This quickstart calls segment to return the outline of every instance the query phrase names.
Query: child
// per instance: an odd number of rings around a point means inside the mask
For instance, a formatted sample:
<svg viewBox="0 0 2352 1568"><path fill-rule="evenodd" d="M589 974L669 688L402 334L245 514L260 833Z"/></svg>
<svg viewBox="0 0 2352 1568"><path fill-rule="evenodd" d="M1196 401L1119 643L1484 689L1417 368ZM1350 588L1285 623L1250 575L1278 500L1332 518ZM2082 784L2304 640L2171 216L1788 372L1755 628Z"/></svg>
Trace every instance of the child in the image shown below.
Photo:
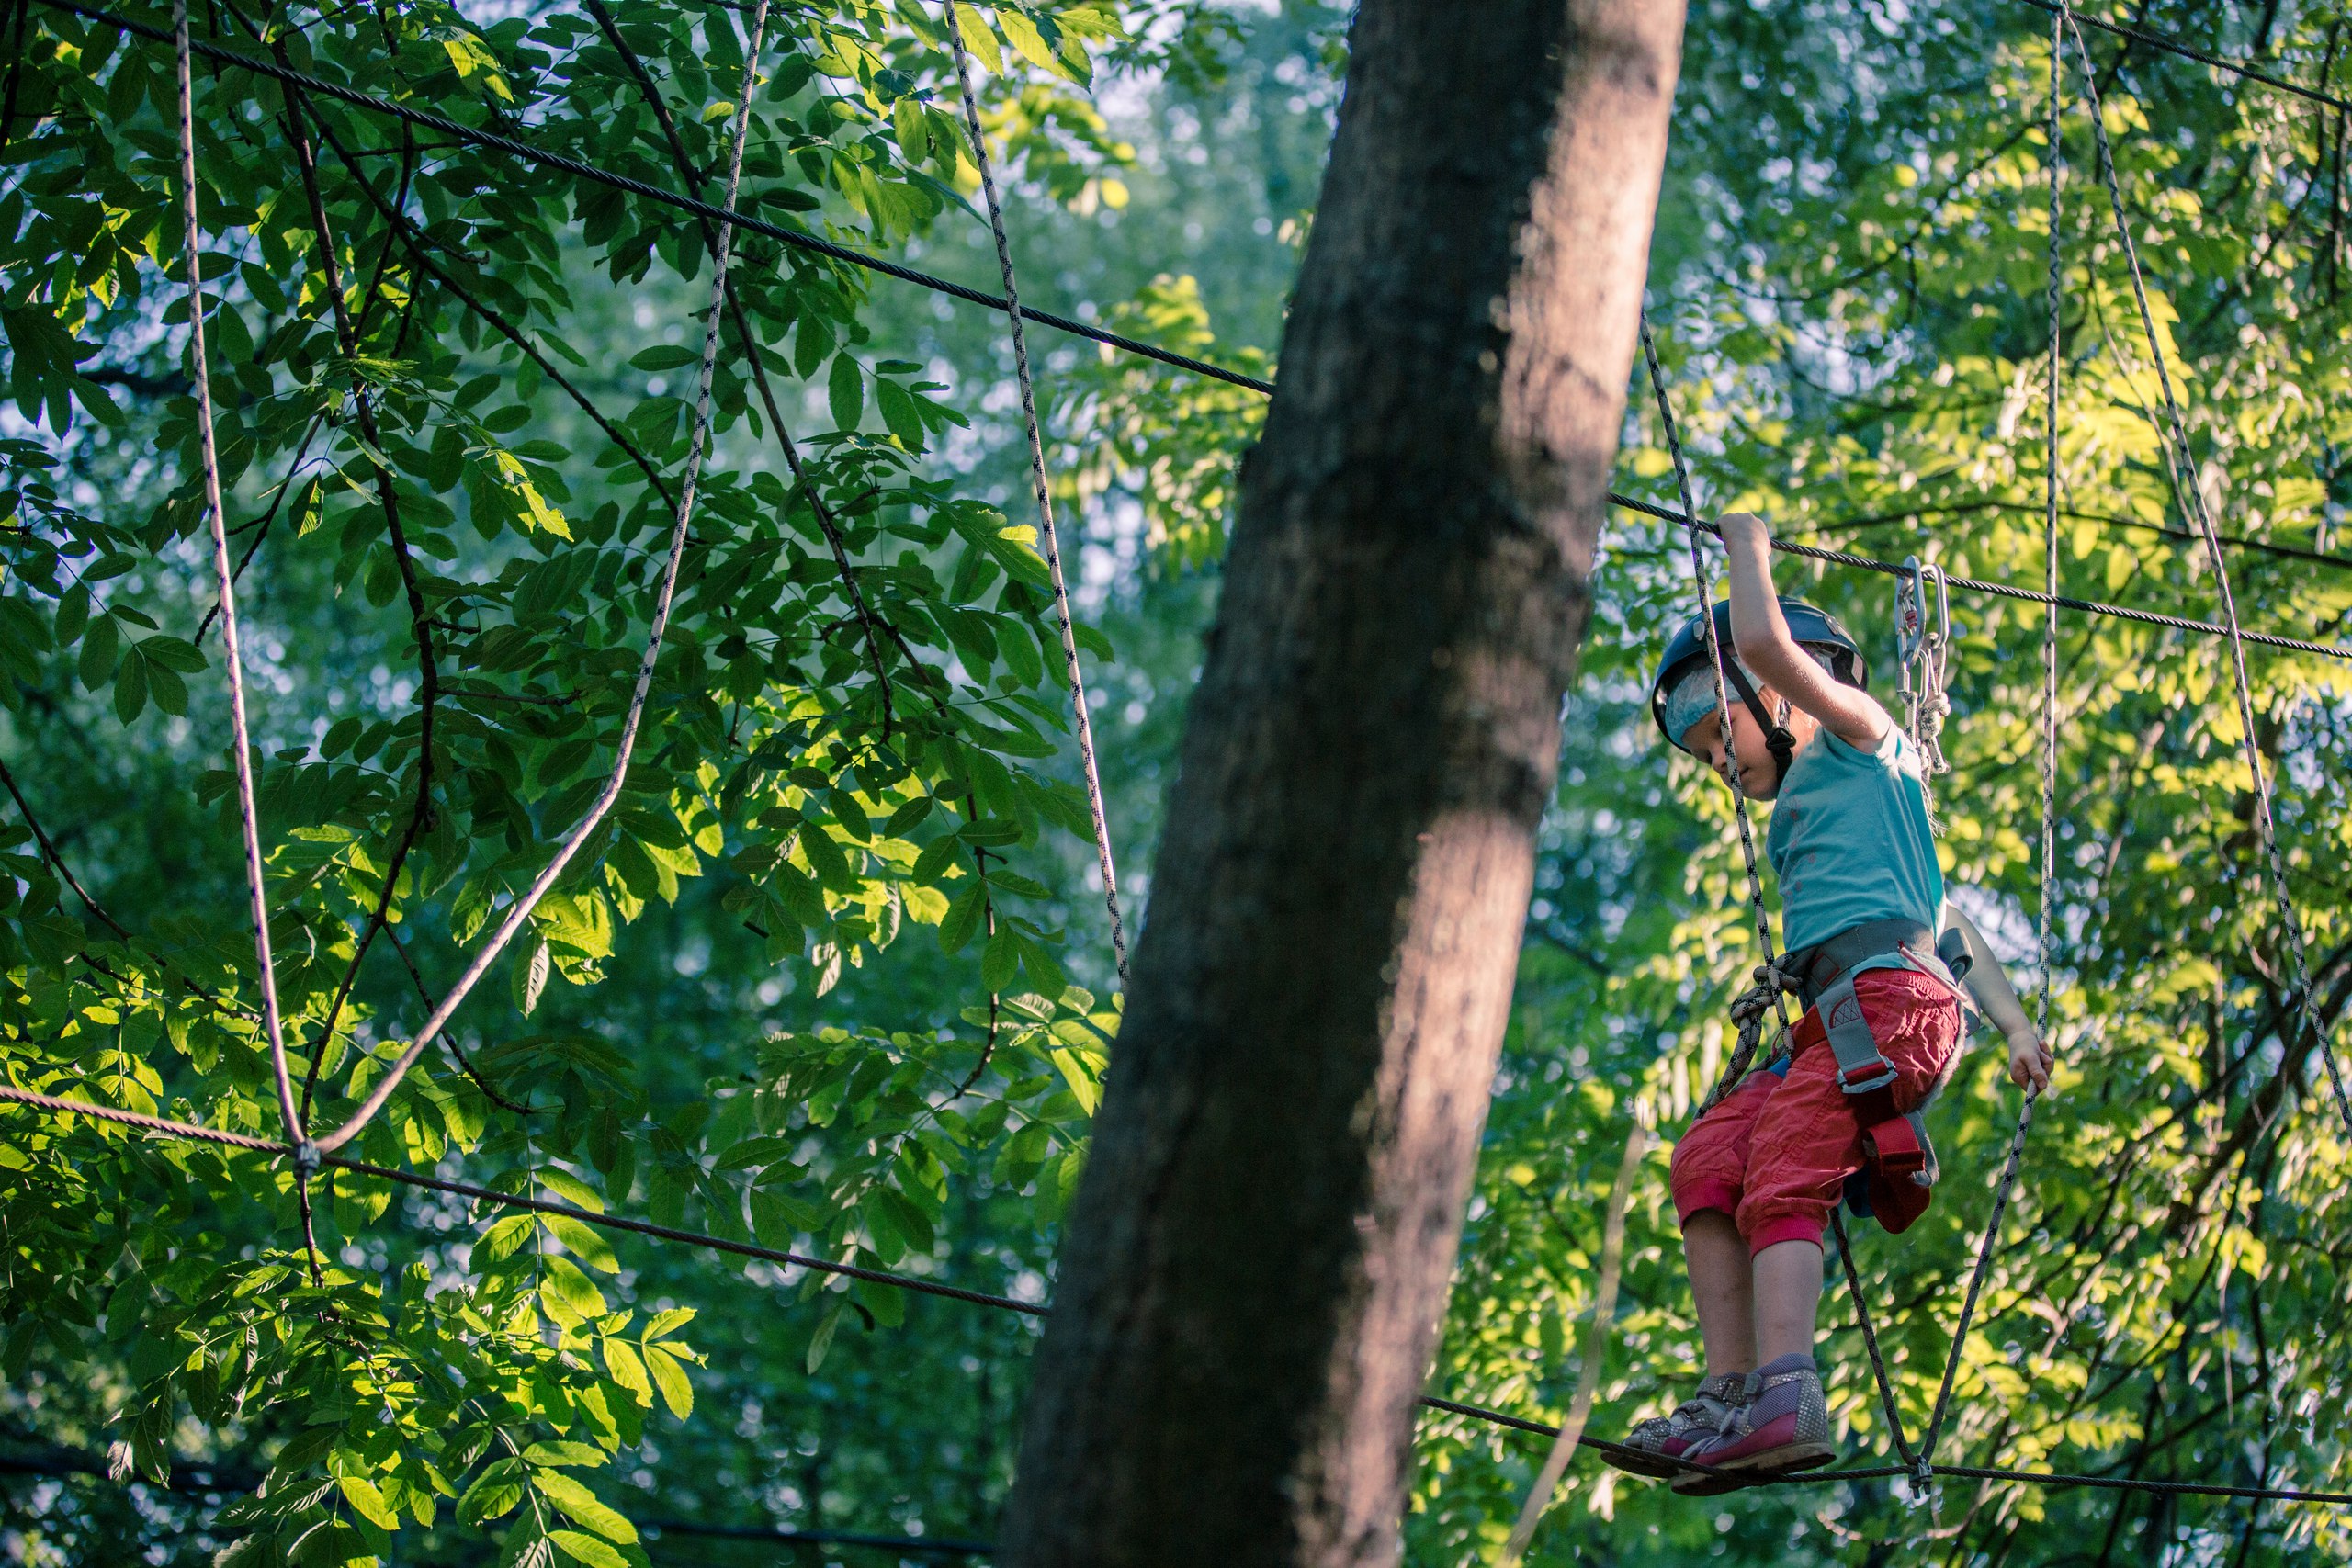
<svg viewBox="0 0 2352 1568"><path fill-rule="evenodd" d="M1672 742L1705 761L1753 800L1776 802L1765 842L1782 896L1786 955L1780 966L1810 1010L1792 1033L1792 1054L1751 1075L1690 1127L1675 1150L1670 1172L1707 1365L1699 1392L1670 1416L1641 1423L1626 1443L1656 1460L1612 1456L1610 1462L1639 1473L1673 1476L1676 1491L1705 1495L1747 1483L1682 1468L1678 1459L1761 1478L1824 1464L1836 1456L1813 1350L1823 1265L1822 1233L1849 1179L1867 1171L1883 1222L1899 1230L1924 1207L1933 1166L1916 1114L1955 1066L1962 1035L1961 994L1938 951L1939 934L1953 928L1965 947L1947 946L1979 1006L2008 1037L2010 1077L2021 1086L2046 1087L2052 1060L1977 932L1946 901L1917 758L1910 740L1863 688L1867 677L1857 644L1831 616L1772 591L1765 525L1741 513L1723 519L1731 598L1713 611L1731 714L1720 712L1702 626L1694 617L1670 649L1652 692L1653 711Z"/></svg>

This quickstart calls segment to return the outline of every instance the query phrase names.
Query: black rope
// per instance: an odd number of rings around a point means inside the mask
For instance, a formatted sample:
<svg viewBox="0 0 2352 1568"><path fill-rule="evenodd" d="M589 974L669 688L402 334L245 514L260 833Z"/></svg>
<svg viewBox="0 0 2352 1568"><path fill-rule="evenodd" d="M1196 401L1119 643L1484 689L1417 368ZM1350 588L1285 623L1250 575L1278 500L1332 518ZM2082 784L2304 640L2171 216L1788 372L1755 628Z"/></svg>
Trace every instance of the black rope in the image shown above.
<svg viewBox="0 0 2352 1568"><path fill-rule="evenodd" d="M2083 25L2277 88L2340 110L2352 110L2352 102L2297 82L2268 73L2250 64L2207 51L2176 38L2124 24L2101 20L2075 10L2073 19ZM2055 16L2066 14L2057 0L2023 0L2024 4Z"/></svg>
<svg viewBox="0 0 2352 1568"><path fill-rule="evenodd" d="M197 39L193 51L222 66L244 70L624 191L849 265L895 277L1001 313L1012 309L1002 297L677 192L501 134L486 131ZM1265 395L1273 393L1272 382L1024 304L1018 307L1021 317L1048 328ZM2227 637L2226 627L2116 604L2063 597L1984 580L1952 577L1953 587L2212 637ZM1900 575L1905 569L1894 561L1775 539L1771 547L1782 553L1888 575ZM169 33L142 22L68 0L34 0L41 6L143 38L168 43ZM2352 646L2312 641L2248 631L2245 640L2279 649L2352 661ZM1608 498L1610 504L1687 526L1692 519L1652 502L1613 492Z"/></svg>
<svg viewBox="0 0 2352 1568"><path fill-rule="evenodd" d="M908 1537L830 1529L797 1528L773 1525L729 1526L675 1520L635 1520L646 1536L657 1540L667 1537L758 1541L775 1543L859 1547L911 1555L991 1556L996 1550L992 1543L947 1538Z"/></svg>
<svg viewBox="0 0 2352 1568"><path fill-rule="evenodd" d="M1044 1305L905 1275L855 1266L617 1215L600 1213L574 1206L330 1155L320 1156L320 1165L442 1194L461 1197L508 1209L571 1218L591 1225L871 1282L1036 1316L1047 1314ZM285 1143L76 1100L0 1084L0 1100L57 1113L85 1116L169 1137L204 1142L280 1157L292 1156L297 1151Z"/></svg>
<svg viewBox="0 0 2352 1568"><path fill-rule="evenodd" d="M244 70L453 137L658 202L854 266L889 276L1003 313L1011 307L1001 297L802 231L656 186L517 139L472 127L207 41L192 40L193 51L221 66ZM1272 383L1057 314L1022 306L1019 313L1041 325L1255 391L1271 394ZM170 31L118 14L62 0L35 0L39 5L146 39L169 43Z"/></svg>
<svg viewBox="0 0 2352 1568"><path fill-rule="evenodd" d="M1896 1398L1864 1296L1841 1208L1833 1204L1829 1214L1844 1274L1872 1371L1891 1438L1904 1463L1901 1472L1920 1480L1927 1467L1925 1458L1911 1448L1905 1437Z"/></svg>

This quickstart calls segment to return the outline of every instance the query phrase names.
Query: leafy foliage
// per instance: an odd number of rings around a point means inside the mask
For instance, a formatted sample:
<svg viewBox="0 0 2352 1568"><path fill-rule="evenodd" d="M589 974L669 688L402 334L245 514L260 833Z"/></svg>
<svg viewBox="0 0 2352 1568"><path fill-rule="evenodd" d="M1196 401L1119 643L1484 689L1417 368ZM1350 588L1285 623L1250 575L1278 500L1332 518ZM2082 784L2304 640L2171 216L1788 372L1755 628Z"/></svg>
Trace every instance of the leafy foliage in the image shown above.
<svg viewBox="0 0 2352 1568"><path fill-rule="evenodd" d="M402 1087L366 1156L1036 1299L1115 1043L1000 322L753 238L718 360L721 432L622 808L516 953ZM674 210L305 100L349 353L275 85L233 72L197 77L208 278L250 630L280 981L316 1116L338 1115L602 782L685 440L708 242ZM57 1561L662 1561L670 1519L775 1520L986 1538L1008 1475L1030 1326L1003 1314L615 1241L577 1224L316 1185L315 1281L291 1176L253 1156L0 1114L0 1424L85 1455L115 1446L128 1486L10 1482L12 1506ZM2055 1011L2061 1091L2039 1110L1939 1457L2092 1472L2323 1485L2341 1470L2342 1161L2316 1065L2291 1023L2219 645L2063 617ZM2 812L0 1048L13 1081L264 1134L273 1127L243 932L172 237L169 54L38 6L0 164L0 754L34 817ZM1778 532L2039 585L2046 17L2028 8L1694 5L1654 270L1653 316L1708 507L1753 506ZM1638 697L1662 629L1689 612L1679 535L1618 513L1607 535L1557 798L1436 1390L1555 1416L1574 1389L1602 1212L1630 1123L1671 1134L1721 1066L1724 1001L1751 963L1727 800L1661 755ZM1125 330L1262 375L1344 68L1343 8L1289 3L964 7L1035 291ZM2203 480L2233 536L2233 581L2248 623L2338 637L2352 581L2333 558L2345 501L2342 125L2309 105L2092 37ZM1145 886L1255 396L1033 337L1064 498L1124 875ZM225 39L684 190L719 165L742 14L714 5L536 7L495 23L442 6L222 7ZM1883 1484L1740 1494L1707 1506L1578 1461L1532 1562L2289 1561L2347 1550L2335 1514L2203 1500L1949 1483L1932 1512ZM965 279L992 276L934 9L850 0L776 11L747 156L745 206ZM2211 615L2211 574L2167 491L2154 389L2086 127L2069 108L2063 591ZM1940 782L1946 871L2030 980L2037 909L2039 610L1964 596ZM2016 1097L1972 1055L1936 1111L1936 1210L1901 1240L1857 1235L1860 1267L1915 1439L1926 1423ZM2342 680L2328 663L2257 653L2252 669L2324 1018L2347 997ZM1638 1188L1594 1431L1615 1432L1685 1393L1698 1370L1661 1156ZM1539 1461L1537 1445L1435 1416L1423 1421L1410 1561L1471 1561L1498 1545ZM2337 13L2145 8L2151 25L2320 81L2337 70ZM1857 1337L1834 1292L1823 1360L1848 1446L1886 1445ZM1782 564L1784 582L1892 649L1887 581ZM1619 488L1671 491L1645 384Z"/></svg>

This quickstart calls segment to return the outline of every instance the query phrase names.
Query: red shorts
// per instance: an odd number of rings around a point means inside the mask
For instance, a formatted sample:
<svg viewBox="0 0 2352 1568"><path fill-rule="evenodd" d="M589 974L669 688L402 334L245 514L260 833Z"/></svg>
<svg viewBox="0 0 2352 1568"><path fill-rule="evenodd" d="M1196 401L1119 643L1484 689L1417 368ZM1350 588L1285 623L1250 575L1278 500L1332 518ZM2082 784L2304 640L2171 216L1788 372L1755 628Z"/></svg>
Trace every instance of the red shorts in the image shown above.
<svg viewBox="0 0 2352 1568"><path fill-rule="evenodd" d="M1670 1185L1681 1225L1701 1211L1717 1210L1732 1216L1753 1254L1779 1242L1800 1239L1818 1245L1848 1176L1862 1168L1860 1129L1836 1078L1836 1057L1825 1044L1799 1051L1784 1074L1758 1070L1689 1129L1674 1148ZM1899 1112L1920 1105L1939 1084L1960 1043L1960 1006L1951 988L1932 976L1908 970L1879 969L1857 976L1854 988L1881 1054L1898 1075L1891 1093Z"/></svg>

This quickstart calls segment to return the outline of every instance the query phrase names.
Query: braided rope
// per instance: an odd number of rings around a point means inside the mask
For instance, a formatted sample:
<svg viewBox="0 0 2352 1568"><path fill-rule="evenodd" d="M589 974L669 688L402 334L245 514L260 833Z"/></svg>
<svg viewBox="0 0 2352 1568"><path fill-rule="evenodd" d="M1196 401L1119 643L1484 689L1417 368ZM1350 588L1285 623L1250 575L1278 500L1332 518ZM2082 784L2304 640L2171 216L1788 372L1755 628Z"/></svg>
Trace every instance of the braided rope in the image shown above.
<svg viewBox="0 0 2352 1568"><path fill-rule="evenodd" d="M175 0L173 10L178 108L179 173L182 192L192 377L201 459L204 502L210 536L229 692L234 769L262 1001L263 1023L283 1123L288 1141L300 1145L305 1134L288 1066L272 952L243 674L241 635L226 530L206 343L195 151L191 51L187 0Z"/></svg>
<svg viewBox="0 0 2352 1568"><path fill-rule="evenodd" d="M2046 308L2049 320L2049 370L2045 406L2045 583L2054 599L2057 585L2059 417L2063 354L2062 144L2064 17L2052 16L2048 119L2049 159ZM2057 611L2053 604L2044 621L2040 896L2038 913L2038 1032L2043 1041L2049 1039L2052 985L2052 919L2055 899L2055 784L2057 761ZM2028 1085L1948 1354L1931 1417L1920 1447L1918 1464L1924 1479L1940 1438L1972 1323L2022 1160L2022 1154L2041 1089Z"/></svg>
<svg viewBox="0 0 2352 1568"><path fill-rule="evenodd" d="M1888 1474L1906 1474L1918 1485L1928 1472L1926 1460L1910 1447L1904 1431L1896 1397L1854 1263L1852 1247L1840 1205L1833 1204L1830 1212L1831 1223L1838 1243L1838 1255L1874 1377L1890 1437L1904 1463L1900 1469L1888 1471Z"/></svg>
<svg viewBox="0 0 2352 1568"><path fill-rule="evenodd" d="M593 803L525 893L512 904L492 935L479 947L458 980L351 1117L340 1127L317 1142L322 1153L338 1150L364 1129L522 927L616 804L621 793L650 696L653 675L663 644L711 431L714 380L723 318L733 230L722 227L716 250L694 423L660 591L609 776ZM729 206L737 198L769 2L758 0L745 52L743 81L736 107L726 186Z"/></svg>
<svg viewBox="0 0 2352 1568"><path fill-rule="evenodd" d="M1640 341L1662 431L1675 471L1689 546L1697 618L1703 630L1727 756L1731 741L1731 705L1714 620L1713 585L1701 544L1694 491L1645 312L1639 321ZM1773 968L1777 952L1758 870L1753 825L1736 764L1726 770L1754 923L1762 960L1755 971L1756 985L1771 989L1772 1011L1783 1036L1790 1025ZM1732 1055L1697 1111L1700 1117L1713 1108L1747 1072L1758 1043L1765 1010L1759 1006L1746 1010Z"/></svg>
<svg viewBox="0 0 2352 1568"><path fill-rule="evenodd" d="M2115 161L2104 123L2098 82L2069 0L2057 0L2059 19L2071 30L2078 64L2084 79L2098 155L2117 233L2128 263L2136 305L2165 404L2168 429L2161 434L2167 473L2180 504L2196 525L2206 545L2231 645L2233 687L2242 729L2243 748L2254 785L2256 821L2265 848L2266 863L2281 928L2288 941L2297 1012L2322 1056L2338 1111L2348 1132L2352 1130L2352 1104L2328 1033L2314 1011L2305 933L2292 900L2276 822L2271 785L2263 761L2253 700L2225 554L2193 466L2193 449L2154 320L2136 245L2132 235Z"/></svg>
<svg viewBox="0 0 2352 1568"><path fill-rule="evenodd" d="M1127 950L1119 904L1114 854L1091 718L1056 524L1015 272L993 169L971 79L968 57L954 0L944 0L943 8L956 67L962 113L980 178L1000 269L1029 453L1032 483L1042 525L1040 537L1052 582L1056 617L1064 655L1088 803L1092 821L1116 970L1123 986L1128 974Z"/></svg>

